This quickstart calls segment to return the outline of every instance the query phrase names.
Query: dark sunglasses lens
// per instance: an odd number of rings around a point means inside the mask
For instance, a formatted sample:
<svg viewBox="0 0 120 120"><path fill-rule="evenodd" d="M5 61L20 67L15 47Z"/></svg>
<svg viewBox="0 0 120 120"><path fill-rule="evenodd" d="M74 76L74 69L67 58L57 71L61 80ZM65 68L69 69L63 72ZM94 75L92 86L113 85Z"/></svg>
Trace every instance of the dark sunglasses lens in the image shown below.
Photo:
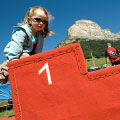
<svg viewBox="0 0 120 120"><path fill-rule="evenodd" d="M34 18L37 22L41 22L42 20L39 18Z"/></svg>
<svg viewBox="0 0 120 120"><path fill-rule="evenodd" d="M34 17L35 21L45 23L43 24L47 24L48 21L44 20L43 20L40 18L35 18Z"/></svg>

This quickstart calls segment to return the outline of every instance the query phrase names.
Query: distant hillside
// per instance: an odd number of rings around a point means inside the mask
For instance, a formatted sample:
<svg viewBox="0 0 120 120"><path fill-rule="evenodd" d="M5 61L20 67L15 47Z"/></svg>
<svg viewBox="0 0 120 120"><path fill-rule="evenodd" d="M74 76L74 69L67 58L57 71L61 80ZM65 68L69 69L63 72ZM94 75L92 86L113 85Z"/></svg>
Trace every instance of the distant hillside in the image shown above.
<svg viewBox="0 0 120 120"><path fill-rule="evenodd" d="M56 47L60 47L70 44L78 42L80 42L82 48L86 59L91 58L91 53L92 51L92 55L97 58L104 57L105 55L105 51L107 48L106 44L108 43L106 42L110 42L113 45L111 46L117 47L120 51L120 33L114 34L116 33L112 33L109 29L102 29L99 25L92 21L88 20L77 20L79 21L75 21L75 23L68 29L67 34L66 40L63 41L59 43Z"/></svg>
<svg viewBox="0 0 120 120"><path fill-rule="evenodd" d="M120 40L110 41L112 40L82 40L78 38L76 39L70 41L72 42L67 43L63 41L55 47L60 47L70 44L78 42L80 43L85 57L87 59L91 58L91 53L92 51L92 55L97 58L105 57L105 51L107 48L107 44L106 46L107 42L109 42L113 45L111 46L117 47L120 51Z"/></svg>

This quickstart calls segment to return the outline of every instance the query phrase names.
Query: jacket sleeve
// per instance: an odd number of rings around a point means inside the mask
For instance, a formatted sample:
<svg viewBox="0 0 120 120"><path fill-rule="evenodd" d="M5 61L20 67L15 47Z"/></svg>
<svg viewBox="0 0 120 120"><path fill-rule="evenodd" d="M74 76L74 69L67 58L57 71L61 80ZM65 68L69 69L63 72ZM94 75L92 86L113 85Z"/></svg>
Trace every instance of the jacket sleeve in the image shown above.
<svg viewBox="0 0 120 120"><path fill-rule="evenodd" d="M117 52L118 55L120 52L118 48L115 48Z"/></svg>
<svg viewBox="0 0 120 120"><path fill-rule="evenodd" d="M12 34L12 38L10 43L9 44L9 49L7 55L8 60L11 61L18 59L19 59L20 56L23 50L24 40L25 42L26 33L22 30L18 30Z"/></svg>
<svg viewBox="0 0 120 120"><path fill-rule="evenodd" d="M107 50L105 52L105 58L107 58L108 57Z"/></svg>

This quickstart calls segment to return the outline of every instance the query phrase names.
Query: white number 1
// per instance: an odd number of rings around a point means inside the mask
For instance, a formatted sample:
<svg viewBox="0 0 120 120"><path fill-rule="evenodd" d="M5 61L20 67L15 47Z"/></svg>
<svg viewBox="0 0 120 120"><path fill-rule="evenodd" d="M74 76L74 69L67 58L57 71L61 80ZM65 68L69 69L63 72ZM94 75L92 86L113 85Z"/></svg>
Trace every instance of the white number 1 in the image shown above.
<svg viewBox="0 0 120 120"><path fill-rule="evenodd" d="M39 71L39 75L40 74L46 69L47 76L48 80L48 84L52 84L51 75L50 77L50 72L48 64L48 62L46 63L45 64Z"/></svg>

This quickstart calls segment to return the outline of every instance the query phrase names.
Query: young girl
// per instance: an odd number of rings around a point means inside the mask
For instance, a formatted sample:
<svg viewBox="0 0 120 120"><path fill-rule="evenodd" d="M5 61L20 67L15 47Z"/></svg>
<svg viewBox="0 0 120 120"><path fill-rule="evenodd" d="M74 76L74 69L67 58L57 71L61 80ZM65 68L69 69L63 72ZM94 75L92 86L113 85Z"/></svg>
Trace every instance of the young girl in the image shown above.
<svg viewBox="0 0 120 120"><path fill-rule="evenodd" d="M8 73L7 62L19 59L25 57L42 52L43 45L44 41L44 38L53 33L48 29L48 13L45 8L36 6L29 9L23 22L18 24L19 26L14 27L12 35L12 39L11 40L7 45L4 50L4 54L8 60L3 63L0 67L1 67L0 72L0 82L2 83L6 83L8 80Z"/></svg>

